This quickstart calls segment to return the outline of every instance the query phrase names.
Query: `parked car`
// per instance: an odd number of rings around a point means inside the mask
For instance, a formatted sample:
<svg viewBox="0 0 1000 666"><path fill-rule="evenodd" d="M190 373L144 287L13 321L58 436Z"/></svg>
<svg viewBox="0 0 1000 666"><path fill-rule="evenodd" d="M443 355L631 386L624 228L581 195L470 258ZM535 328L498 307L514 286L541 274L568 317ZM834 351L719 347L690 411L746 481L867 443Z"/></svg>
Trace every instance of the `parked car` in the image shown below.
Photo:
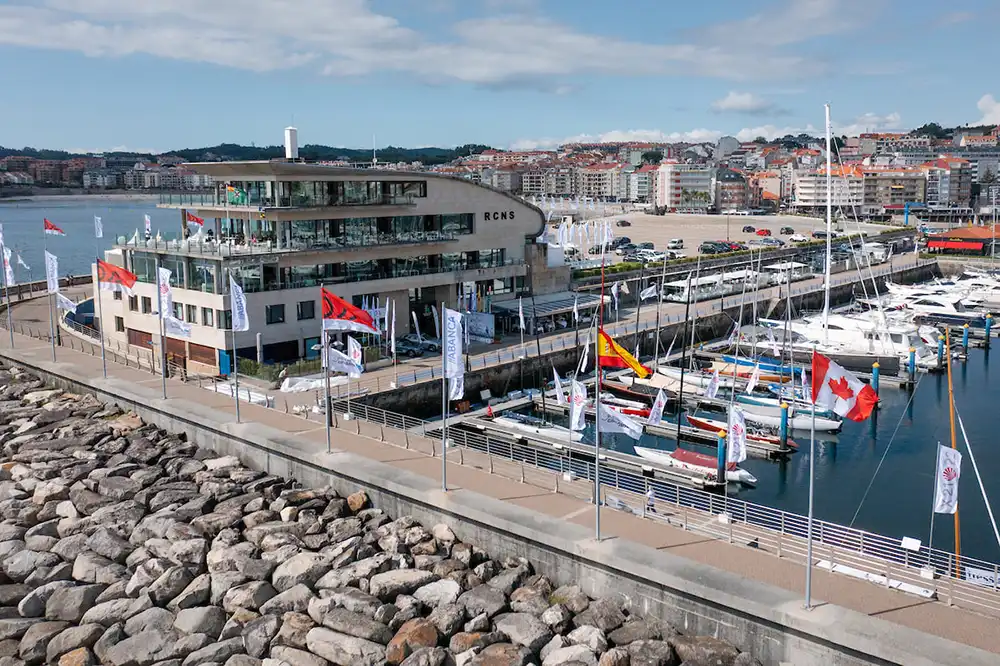
<svg viewBox="0 0 1000 666"><path fill-rule="evenodd" d="M631 243L627 243L616 248L615 253L619 255L626 255L634 252L639 249L637 246Z"/></svg>
<svg viewBox="0 0 1000 666"><path fill-rule="evenodd" d="M673 260L674 259L681 259L687 256L684 252L682 252L675 250L667 250L665 253L669 259Z"/></svg>
<svg viewBox="0 0 1000 666"><path fill-rule="evenodd" d="M655 249L655 246L653 242L643 242L638 244L638 248L641 249L646 249L651 250Z"/></svg>
<svg viewBox="0 0 1000 666"><path fill-rule="evenodd" d="M678 249L683 249L684 245L683 239L676 238L668 241L667 245L667 249L673 250Z"/></svg>
<svg viewBox="0 0 1000 666"><path fill-rule="evenodd" d="M631 243L631 240L627 235L612 239L612 240L609 246L612 249L616 249L621 246Z"/></svg>
<svg viewBox="0 0 1000 666"><path fill-rule="evenodd" d="M410 343L421 346L425 351L433 353L440 353L441 349L441 341L435 338L424 337L421 339L416 333L410 333L401 339ZM397 340L397 346L399 341Z"/></svg>
<svg viewBox="0 0 1000 666"><path fill-rule="evenodd" d="M631 222L627 220L622 219L617 221L616 226L621 227L629 227L631 226Z"/></svg>
<svg viewBox="0 0 1000 666"><path fill-rule="evenodd" d="M780 232L780 234L784 235L788 235L795 234L795 230L791 227L785 226L786 227L781 227Z"/></svg>
<svg viewBox="0 0 1000 666"><path fill-rule="evenodd" d="M622 257L622 261L626 263L642 263L642 256L635 252L630 252Z"/></svg>
<svg viewBox="0 0 1000 666"><path fill-rule="evenodd" d="M725 251L738 251L747 250L748 248L747 244L739 242L726 242L722 244L725 246Z"/></svg>
<svg viewBox="0 0 1000 666"><path fill-rule="evenodd" d="M812 233L812 237L816 239L827 239L827 232L823 230L818 230L813 232ZM832 238L837 238L837 233L831 231L829 236L832 240Z"/></svg>
<svg viewBox="0 0 1000 666"><path fill-rule="evenodd" d="M770 230L765 228L761 228L756 230L756 235L761 236L770 236L772 235Z"/></svg>
<svg viewBox="0 0 1000 666"><path fill-rule="evenodd" d="M716 254L734 251L734 248L729 243L716 241L704 241L699 247L699 251L704 254Z"/></svg>
<svg viewBox="0 0 1000 666"><path fill-rule="evenodd" d="M803 242L807 242L808 238L802 234L796 233L789 237L789 241L795 243Z"/></svg>
<svg viewBox="0 0 1000 666"><path fill-rule="evenodd" d="M420 357L427 351L425 347L419 344L403 338L396 341L396 345L395 346L397 355L413 358Z"/></svg>
<svg viewBox="0 0 1000 666"><path fill-rule="evenodd" d="M745 233L754 233L756 230L754 226L750 225L745 225L741 230Z"/></svg>
<svg viewBox="0 0 1000 666"><path fill-rule="evenodd" d="M771 237L765 237L760 239L760 243L763 245L778 248L785 246L785 242L779 239Z"/></svg>

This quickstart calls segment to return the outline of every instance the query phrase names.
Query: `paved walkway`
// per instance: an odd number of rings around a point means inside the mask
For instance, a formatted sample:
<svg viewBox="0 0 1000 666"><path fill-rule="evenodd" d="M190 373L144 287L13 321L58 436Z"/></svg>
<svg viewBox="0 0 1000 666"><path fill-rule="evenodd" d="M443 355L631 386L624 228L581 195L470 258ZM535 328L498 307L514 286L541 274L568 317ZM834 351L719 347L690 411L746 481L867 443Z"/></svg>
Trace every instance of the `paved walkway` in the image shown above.
<svg viewBox="0 0 1000 666"><path fill-rule="evenodd" d="M814 570L814 598L909 627L1000 654L1000 642L996 636L998 619L938 602L928 601L850 578ZM791 561L694 532L606 508L602 512L602 537L628 539L748 578L804 594L804 567ZM587 486L584 482L560 483L560 493L553 493L555 476L540 470L524 469L525 481L520 483L517 465L495 458L491 461L473 452L449 452L448 480L450 489L459 499L464 492L477 492L580 525L593 526L594 506L586 501ZM336 448L373 459L440 481L441 458L431 457L433 441L401 431L357 420L339 423L334 433ZM322 450L326 447L323 423L245 403L241 404L241 419L281 429ZM234 416L233 399L192 385L168 380L168 398L184 399ZM51 351L47 342L16 335L13 354L7 335L0 335L0 354L30 362L49 362ZM101 374L101 356L59 347L58 359L96 377ZM109 376L155 389L162 380L150 373L109 363Z"/></svg>

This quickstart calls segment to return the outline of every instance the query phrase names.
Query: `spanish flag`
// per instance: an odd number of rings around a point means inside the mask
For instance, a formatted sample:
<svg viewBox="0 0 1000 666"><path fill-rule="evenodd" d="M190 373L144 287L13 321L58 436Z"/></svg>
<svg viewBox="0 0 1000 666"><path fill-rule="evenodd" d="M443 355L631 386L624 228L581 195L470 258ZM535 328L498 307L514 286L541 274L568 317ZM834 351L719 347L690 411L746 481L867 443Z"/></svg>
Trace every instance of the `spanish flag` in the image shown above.
<svg viewBox="0 0 1000 666"><path fill-rule="evenodd" d="M600 328L598 339L598 354L600 367L620 369L631 368L639 378L645 379L652 373L649 369L638 362L628 351L623 348Z"/></svg>

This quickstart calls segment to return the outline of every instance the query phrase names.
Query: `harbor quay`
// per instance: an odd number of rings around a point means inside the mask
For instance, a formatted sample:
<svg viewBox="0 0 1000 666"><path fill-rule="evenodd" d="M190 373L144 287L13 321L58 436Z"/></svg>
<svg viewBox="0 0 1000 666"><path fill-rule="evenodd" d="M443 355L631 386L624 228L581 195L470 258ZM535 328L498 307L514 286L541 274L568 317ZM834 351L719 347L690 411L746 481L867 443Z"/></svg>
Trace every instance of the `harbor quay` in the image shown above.
<svg viewBox="0 0 1000 666"><path fill-rule="evenodd" d="M254 404L244 404L242 421L237 424L231 396L208 391L193 381L168 378L166 400L159 393L160 378L144 369L109 362L107 380L101 379L100 348L60 345L53 364L49 341L15 334L13 349L4 335L0 348L4 362L29 369L62 387L134 410L142 419L224 455L233 454L248 466L318 487L332 484L349 493L364 487L375 504L393 515L413 515L426 524L435 524L444 515L461 538L495 555L525 556L555 584L578 582L594 598L620 593L645 617L657 617L689 633L721 638L768 664L873 663L997 663L991 607L997 608L988 591L949 577L936 580L934 600L891 588L902 581L914 586L920 579L918 567L889 558L851 553L845 542L820 548L822 559L883 572L891 586L817 568L813 594L824 601L810 611L802 610L803 539L791 531L766 530L751 520L740 521L740 504L732 502L727 523L718 521L718 509L658 498L656 515L644 514L641 489L604 489L602 496L603 534L600 542L593 539L594 504L585 472L568 475L497 452L454 447L447 451L448 490L441 491L442 452L439 441L371 418L335 419L334 450L326 451L323 421Z"/></svg>

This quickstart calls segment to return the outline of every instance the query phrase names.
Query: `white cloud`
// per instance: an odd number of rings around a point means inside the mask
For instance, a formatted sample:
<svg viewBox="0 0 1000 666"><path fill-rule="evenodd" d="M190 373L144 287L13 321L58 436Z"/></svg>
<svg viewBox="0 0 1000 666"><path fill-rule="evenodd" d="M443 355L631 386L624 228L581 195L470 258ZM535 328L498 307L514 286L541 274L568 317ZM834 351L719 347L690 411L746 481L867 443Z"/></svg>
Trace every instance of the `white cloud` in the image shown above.
<svg viewBox="0 0 1000 666"><path fill-rule="evenodd" d="M965 11L955 11L943 15L935 21L935 25L941 27L959 24L967 22L975 18L975 14L973 12Z"/></svg>
<svg viewBox="0 0 1000 666"><path fill-rule="evenodd" d="M753 127L745 127L733 133L712 129L700 128L682 132L665 132L661 130L614 130L593 134L581 134L564 138L524 139L517 140L510 145L511 150L551 149L566 143L625 142L629 141L644 142L686 142L690 143L715 142L722 136L729 134L742 141L750 141L761 136L769 140L788 135L796 135L803 133L818 137L825 135L822 125L778 126L769 124ZM900 128L900 114L894 112L883 116L872 113L863 114L847 124L833 123L833 134L837 136L844 135L852 136L869 131L883 131Z"/></svg>
<svg viewBox="0 0 1000 666"><path fill-rule="evenodd" d="M977 103L977 107L982 114L980 120L976 123L977 125L1000 124L1000 102L997 101L992 94L984 94Z"/></svg>
<svg viewBox="0 0 1000 666"><path fill-rule="evenodd" d="M711 107L716 112L732 112L750 115L782 115L787 114L787 110L778 107L774 104L752 93L731 91L724 97L712 102Z"/></svg>
<svg viewBox="0 0 1000 666"><path fill-rule="evenodd" d="M500 87L520 86L555 91L570 89L568 78L585 75L642 76L705 76L735 80L786 79L791 75L807 79L824 73L825 63L796 53L788 47L819 36L854 29L880 0L782 0L741 21L706 26L682 41L639 42L583 32L540 15L543 4L522 0L493 0L494 14L452 23L448 37L435 39L402 24L396 17L376 12L368 0L171 0L167 2L137 2L133 0L6 0L0 7L0 44L75 51L94 57L118 57L137 54L206 63L252 71L272 71L310 66L331 76L363 75L379 71L397 72L435 83L457 82ZM843 10L843 4L857 5L858 15Z"/></svg>

